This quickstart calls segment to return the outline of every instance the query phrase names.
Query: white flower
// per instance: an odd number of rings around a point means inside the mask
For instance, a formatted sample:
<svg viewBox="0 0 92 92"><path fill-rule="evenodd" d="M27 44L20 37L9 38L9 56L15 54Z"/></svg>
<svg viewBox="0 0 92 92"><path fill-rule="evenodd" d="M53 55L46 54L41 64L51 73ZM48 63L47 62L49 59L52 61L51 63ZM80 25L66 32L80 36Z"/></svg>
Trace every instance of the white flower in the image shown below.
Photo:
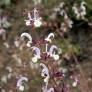
<svg viewBox="0 0 92 92"><path fill-rule="evenodd" d="M62 7L66 4L63 2L61 2L59 6L60 8L64 8Z"/></svg>
<svg viewBox="0 0 92 92"><path fill-rule="evenodd" d="M6 70L8 70L10 74L12 72L12 68L8 66L7 65Z"/></svg>
<svg viewBox="0 0 92 92"><path fill-rule="evenodd" d="M54 33L49 33L49 35L44 39L47 41L51 43L51 41L52 43L51 38L54 38Z"/></svg>
<svg viewBox="0 0 92 92"><path fill-rule="evenodd" d="M77 7L77 4L74 4L74 6L72 8L78 20L80 18L84 19L84 18L86 14L86 6L85 8L86 3L84 1L82 2L81 3L80 7Z"/></svg>
<svg viewBox="0 0 92 92"><path fill-rule="evenodd" d="M26 22L26 26L30 26L31 25L31 21L33 21L33 18L32 20L31 15L29 11L28 14L28 19L24 21Z"/></svg>
<svg viewBox="0 0 92 92"><path fill-rule="evenodd" d="M19 86L19 90L21 91L24 91L24 86Z"/></svg>
<svg viewBox="0 0 92 92"><path fill-rule="evenodd" d="M74 4L72 8L72 9L76 15L80 12L78 12L77 4Z"/></svg>
<svg viewBox="0 0 92 92"><path fill-rule="evenodd" d="M7 83L7 76L5 75L4 74L1 78L1 80L3 83Z"/></svg>
<svg viewBox="0 0 92 92"><path fill-rule="evenodd" d="M25 20L26 22L26 26L30 26L31 24L30 20Z"/></svg>
<svg viewBox="0 0 92 92"><path fill-rule="evenodd" d="M75 78L73 83L72 84L73 87L77 87L78 83L79 80L76 78Z"/></svg>
<svg viewBox="0 0 92 92"><path fill-rule="evenodd" d="M65 32L67 32L67 28L65 23L61 23L61 25L60 29Z"/></svg>
<svg viewBox="0 0 92 92"><path fill-rule="evenodd" d="M29 41L27 43L27 47L30 47L32 42L32 38L30 34L25 32L21 34L21 38L24 39L24 37L28 38Z"/></svg>
<svg viewBox="0 0 92 92"><path fill-rule="evenodd" d="M60 8L54 8L55 13L56 12L60 11Z"/></svg>
<svg viewBox="0 0 92 92"><path fill-rule="evenodd" d="M26 45L27 47L31 47L31 43L28 41Z"/></svg>
<svg viewBox="0 0 92 92"><path fill-rule="evenodd" d="M11 46L6 42L3 43L6 48L9 48Z"/></svg>
<svg viewBox="0 0 92 92"><path fill-rule="evenodd" d="M62 17L65 13L65 10L62 9L60 12L60 14Z"/></svg>
<svg viewBox="0 0 92 92"><path fill-rule="evenodd" d="M37 9L35 7L34 10L34 19L33 17L34 23L35 28L36 27L40 27L42 24L41 17L39 17L39 14Z"/></svg>
<svg viewBox="0 0 92 92"><path fill-rule="evenodd" d="M35 8L34 7L33 14L33 19L31 16L30 12L28 12L28 20L24 20L26 21L26 25L29 26L30 26L33 22L35 27L40 27L42 24L41 17L39 17L39 13L37 9Z"/></svg>
<svg viewBox="0 0 92 92"><path fill-rule="evenodd" d="M84 17L86 14L86 6L85 8L86 3L83 1L82 3L81 1L81 6L80 7L81 11L80 15L82 18L83 20L84 18Z"/></svg>
<svg viewBox="0 0 92 92"><path fill-rule="evenodd" d="M40 27L42 24L41 20L39 19L35 20L34 21L34 26L36 27Z"/></svg>
<svg viewBox="0 0 92 92"><path fill-rule="evenodd" d="M69 19L68 18L67 23L69 28L72 28L73 21Z"/></svg>
<svg viewBox="0 0 92 92"><path fill-rule="evenodd" d="M54 54L52 57L55 59L53 60L59 60L59 55L58 54Z"/></svg>
<svg viewBox="0 0 92 92"><path fill-rule="evenodd" d="M47 83L48 83L49 79L49 77L45 77L47 78L44 78L44 82Z"/></svg>
<svg viewBox="0 0 92 92"><path fill-rule="evenodd" d="M77 86L77 82L73 82L72 86L75 87Z"/></svg>
<svg viewBox="0 0 92 92"><path fill-rule="evenodd" d="M36 63L38 60L38 58L37 57L33 57L32 60L32 62Z"/></svg>

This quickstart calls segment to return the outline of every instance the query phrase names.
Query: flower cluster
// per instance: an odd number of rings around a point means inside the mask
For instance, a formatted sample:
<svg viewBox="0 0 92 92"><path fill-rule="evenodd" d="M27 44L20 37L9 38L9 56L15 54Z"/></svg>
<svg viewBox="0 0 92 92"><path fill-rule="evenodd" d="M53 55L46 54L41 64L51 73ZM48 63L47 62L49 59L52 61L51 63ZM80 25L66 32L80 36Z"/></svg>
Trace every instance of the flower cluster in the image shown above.
<svg viewBox="0 0 92 92"><path fill-rule="evenodd" d="M80 3L82 4L79 6L75 3L72 8L72 10L73 10L75 14L77 19L85 19L86 11L86 6L85 8L86 3L84 1Z"/></svg>
<svg viewBox="0 0 92 92"><path fill-rule="evenodd" d="M42 21L40 20L42 20L40 16L39 18L39 13L37 8L35 8L34 7L33 12L32 16L28 10L27 16L28 14L28 19L25 20L26 24L26 26L29 26L34 25L34 27L40 27L42 25Z"/></svg>
<svg viewBox="0 0 92 92"><path fill-rule="evenodd" d="M52 10L54 11L50 17L50 18L54 18L54 19L58 17L59 14L61 20L60 23L61 21L60 30L61 33L65 33L69 31L73 26L74 23L72 19L73 18L72 15L70 19L69 11L69 9L71 13L72 11L73 16L74 14L75 19L80 20L85 20L86 18L85 17L87 13L86 12L86 4L83 0L80 4L79 6L78 4L74 2L72 7L70 8L68 8L67 4L64 3L66 2L62 2L57 6L59 7L56 7Z"/></svg>
<svg viewBox="0 0 92 92"><path fill-rule="evenodd" d="M61 24L60 30L64 32L67 32L68 29L72 28L73 22L69 17L67 13L67 7L64 2L61 2L59 6L56 8L54 8L54 13L57 13L55 15L59 14L63 19L62 23Z"/></svg>
<svg viewBox="0 0 92 92"><path fill-rule="evenodd" d="M45 48L47 48L44 50L46 51L41 53L40 48L35 46L33 46L31 47L31 46L32 42L34 45L34 43L30 34L28 33L22 33L21 36L22 40L24 37L27 37L29 41L27 42L27 46L30 47L32 48L31 49L35 52L34 55L34 57L32 59L33 62L36 62L40 59L44 59L45 56L45 59L48 57L53 58L55 60L59 60L59 54L62 54L58 52L60 51L59 50L57 46L56 45L52 45L49 50L48 52L48 43L49 43L53 42L51 40L51 38L54 38L54 34L52 33L49 34L48 37L45 38L43 42L45 43L41 43L39 42L41 46L41 44L45 44ZM56 55L56 49L58 53ZM35 44L36 44L36 43L35 42ZM38 44L38 43L37 42L37 44ZM43 56L43 55L44 55L44 56Z"/></svg>

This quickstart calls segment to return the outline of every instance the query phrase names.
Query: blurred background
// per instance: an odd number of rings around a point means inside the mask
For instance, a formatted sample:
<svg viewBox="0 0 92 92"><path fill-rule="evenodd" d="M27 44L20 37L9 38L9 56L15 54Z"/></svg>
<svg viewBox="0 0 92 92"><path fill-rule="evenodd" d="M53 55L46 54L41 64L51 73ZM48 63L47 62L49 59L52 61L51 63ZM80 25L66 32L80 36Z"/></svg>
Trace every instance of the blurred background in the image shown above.
<svg viewBox="0 0 92 92"><path fill-rule="evenodd" d="M39 66L39 62L43 62L45 61L40 61L36 64L32 63L31 59L33 55L32 49L31 51L26 45L27 38L24 42L20 39L20 35L24 32L28 32L32 37L35 40L44 39L48 34L52 32L56 35L54 39L50 45L53 44L57 45L58 47L62 49L62 53L60 56L60 61L57 69L57 62L54 63L56 70L62 69L60 70L65 71L65 76L62 80L62 78L55 78L57 84L61 83L59 86L56 86L55 85L53 81L51 79L49 86L53 86L55 88L55 92L92 92L92 0L41 0L0 0L0 92L21 92L17 87L16 85L19 77L23 76L27 77L29 81L28 82L24 82L23 84L25 88L23 92L43 92L42 89L43 84L44 86L43 79L41 76L41 70ZM26 26L25 21L26 18L27 20L27 12L30 11L30 12L36 7L39 11L39 16L41 16L42 20L42 26L41 26L37 28L33 26ZM75 3L75 5L79 10L79 14L80 14L82 10L80 9L81 3L81 2L85 2L84 14L85 15L80 17L76 17L76 13L74 13L73 9L72 9ZM68 87L67 91L63 91L57 90L60 85L60 89L62 86L62 81ZM74 78L78 76L79 80L79 84L75 87L72 86L73 81L76 81L71 78L72 77ZM45 46L43 45L39 45L43 52L45 50ZM46 65L51 65L50 60L46 60L49 61ZM76 57L72 57L72 52L73 52ZM63 7L62 2L64 2L64 6ZM64 11L65 13L62 12Z"/></svg>

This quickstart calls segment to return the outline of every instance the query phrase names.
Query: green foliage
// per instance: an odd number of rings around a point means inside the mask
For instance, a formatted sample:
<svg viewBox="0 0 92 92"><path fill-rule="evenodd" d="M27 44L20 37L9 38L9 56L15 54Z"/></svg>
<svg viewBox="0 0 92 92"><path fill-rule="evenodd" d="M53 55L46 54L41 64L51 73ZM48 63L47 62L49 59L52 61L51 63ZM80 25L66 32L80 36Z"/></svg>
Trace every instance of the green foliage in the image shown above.
<svg viewBox="0 0 92 92"><path fill-rule="evenodd" d="M3 5L7 6L11 5L11 0L0 0L2 6Z"/></svg>
<svg viewBox="0 0 92 92"><path fill-rule="evenodd" d="M86 4L87 2L87 7L92 10L92 0L85 0Z"/></svg>

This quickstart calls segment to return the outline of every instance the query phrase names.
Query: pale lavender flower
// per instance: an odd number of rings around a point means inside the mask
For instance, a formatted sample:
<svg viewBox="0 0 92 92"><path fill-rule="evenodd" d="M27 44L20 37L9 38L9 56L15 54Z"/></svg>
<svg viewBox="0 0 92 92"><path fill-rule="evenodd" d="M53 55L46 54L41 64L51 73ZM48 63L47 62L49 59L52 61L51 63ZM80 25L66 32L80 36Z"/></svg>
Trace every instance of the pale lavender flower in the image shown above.
<svg viewBox="0 0 92 92"><path fill-rule="evenodd" d="M53 87L52 87L48 89L47 88L45 85L44 87L42 87L43 92L55 92Z"/></svg>
<svg viewBox="0 0 92 92"><path fill-rule="evenodd" d="M32 18L30 12L28 12L28 18L29 19L25 20L26 24L26 26L30 26L32 21L34 20Z"/></svg>
<svg viewBox="0 0 92 92"><path fill-rule="evenodd" d="M37 9L35 7L34 9L34 19L33 17L34 23L35 28L36 27L40 27L42 25L41 18L40 16L39 18L39 14Z"/></svg>
<svg viewBox="0 0 92 92"><path fill-rule="evenodd" d="M24 39L24 37L27 37L29 41L27 43L27 47L30 47L32 42L32 38L30 34L25 32L21 34L21 38Z"/></svg>
<svg viewBox="0 0 92 92"><path fill-rule="evenodd" d="M20 91L24 91L24 84L23 86L24 81L27 82L28 82L28 78L27 77L23 77L21 76L17 82L17 85L16 85Z"/></svg>
<svg viewBox="0 0 92 92"><path fill-rule="evenodd" d="M43 68L41 74L42 77L44 77L44 81L46 84L47 87L49 80L50 77L49 72L49 71L46 65L42 63L40 63L40 66L44 67Z"/></svg>
<svg viewBox="0 0 92 92"><path fill-rule="evenodd" d="M40 60L41 56L41 53L39 48L35 46L31 47L31 48L34 52L35 50L36 55L35 53L33 59L32 57L32 62L37 62L39 58Z"/></svg>
<svg viewBox="0 0 92 92"><path fill-rule="evenodd" d="M29 11L28 13L28 19L24 21L26 21L26 23L27 27L28 26L32 25L33 22L35 28L36 27L40 27L42 25L42 21L40 20L42 20L40 16L39 18L39 13L37 8L34 8L33 12L33 18L31 17L32 15L31 15Z"/></svg>
<svg viewBox="0 0 92 92"><path fill-rule="evenodd" d="M52 45L50 48L49 53L50 57L53 57L55 61L56 60L59 60L59 54L55 54L55 50L59 51L58 50L58 47L56 45Z"/></svg>

